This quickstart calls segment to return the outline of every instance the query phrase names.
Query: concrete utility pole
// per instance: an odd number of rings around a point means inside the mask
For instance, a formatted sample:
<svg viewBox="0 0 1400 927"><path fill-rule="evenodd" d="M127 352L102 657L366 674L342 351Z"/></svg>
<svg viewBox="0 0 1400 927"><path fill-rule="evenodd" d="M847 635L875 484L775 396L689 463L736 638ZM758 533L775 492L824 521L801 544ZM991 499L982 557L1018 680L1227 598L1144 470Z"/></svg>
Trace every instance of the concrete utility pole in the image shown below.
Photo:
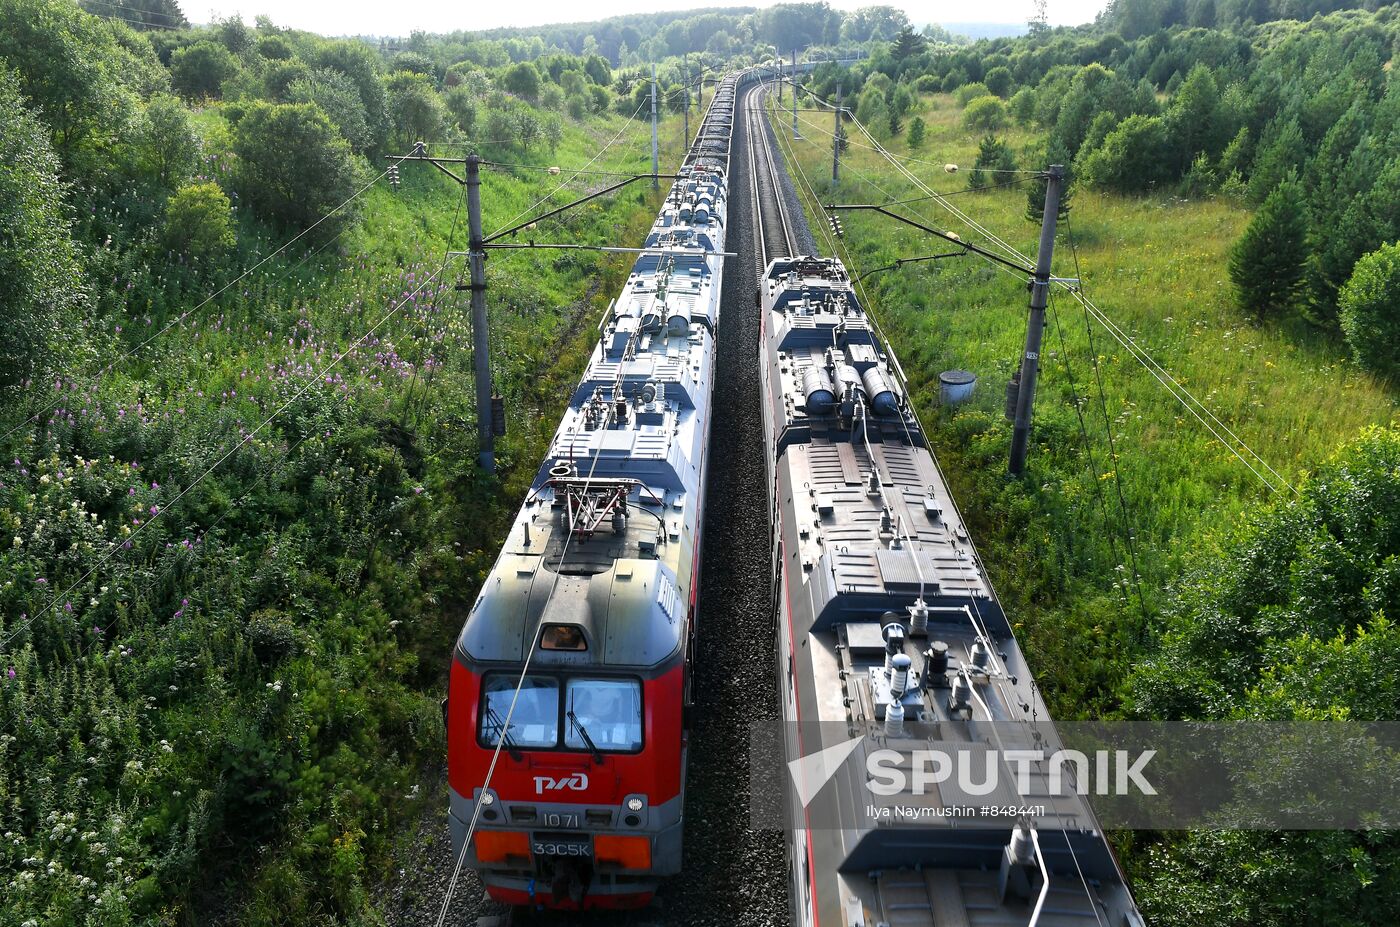
<svg viewBox="0 0 1400 927"><path fill-rule="evenodd" d="M792 79L793 83L792 94L792 130L794 139L801 139L798 127L798 117L797 113L798 97L797 74L797 50L795 47L792 52Z"/></svg>
<svg viewBox="0 0 1400 927"><path fill-rule="evenodd" d="M1038 367L1051 274L1051 263L1063 173L1062 165L1051 165L1048 170L1042 227L1031 290L1025 348L1021 364L1009 465L1010 475L1020 476L1024 471L1032 422Z"/></svg>
<svg viewBox="0 0 1400 927"><path fill-rule="evenodd" d="M658 137L657 86L657 73L656 64L652 63L651 98L652 160L653 189L659 189L659 160Z"/></svg>
<svg viewBox="0 0 1400 927"><path fill-rule="evenodd" d="M689 120L690 98L689 88L690 80L690 74L688 64L688 55L684 58L683 79L684 107L684 125L683 150L688 150L690 142Z"/></svg>
<svg viewBox="0 0 1400 927"><path fill-rule="evenodd" d="M473 352L479 438L479 463L487 473L494 473L494 446L495 424L492 419L493 389L490 366L488 321L486 299L485 258L480 197L480 155L471 154L466 158L466 178L469 225L469 243L470 299L472 318Z"/></svg>
<svg viewBox="0 0 1400 927"><path fill-rule="evenodd" d="M839 183L839 171L840 137L842 129L842 88L839 82L836 89L836 104L834 113L832 178L833 184Z"/></svg>

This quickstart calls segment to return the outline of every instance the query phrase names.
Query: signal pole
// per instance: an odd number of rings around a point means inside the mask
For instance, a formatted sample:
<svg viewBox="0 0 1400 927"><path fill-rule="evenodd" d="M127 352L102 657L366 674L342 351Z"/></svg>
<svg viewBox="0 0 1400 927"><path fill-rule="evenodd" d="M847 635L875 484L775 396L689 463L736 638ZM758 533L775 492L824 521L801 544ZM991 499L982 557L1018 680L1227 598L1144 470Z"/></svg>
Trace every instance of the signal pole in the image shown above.
<svg viewBox="0 0 1400 927"><path fill-rule="evenodd" d="M801 139L798 127L798 122L797 107L798 103L797 66L797 50L795 47L792 52L792 79L793 83L792 92L792 123L793 139Z"/></svg>
<svg viewBox="0 0 1400 927"><path fill-rule="evenodd" d="M469 245L468 258L470 277L470 299L472 319L473 353L479 439L479 462L485 472L494 474L494 442L495 428L492 420L493 392L490 365L488 320L486 300L485 257L480 198L480 155L473 154L466 157L466 179L469 226Z"/></svg>
<svg viewBox="0 0 1400 927"><path fill-rule="evenodd" d="M840 139L842 128L842 88L839 82L836 89L836 104L834 114L833 147L832 179L833 185L839 184L839 167Z"/></svg>
<svg viewBox="0 0 1400 927"><path fill-rule="evenodd" d="M1043 219L1036 264L1032 283L1025 346L1021 364L1008 473L1018 477L1024 472L1033 414L1033 408L1051 272L1051 264L1063 169L1062 165L1051 165L1048 169Z"/></svg>
<svg viewBox="0 0 1400 927"><path fill-rule="evenodd" d="M651 108L651 121L652 137L651 141L652 153L652 161L653 189L659 189L659 160L658 137L657 88L657 71L656 66L653 62L651 69L652 73L650 102Z"/></svg>
<svg viewBox="0 0 1400 927"><path fill-rule="evenodd" d="M684 59L683 76L682 80L684 97L684 123L683 150L688 150L690 143L689 120L690 99L689 84L690 86L688 62L688 54Z"/></svg>

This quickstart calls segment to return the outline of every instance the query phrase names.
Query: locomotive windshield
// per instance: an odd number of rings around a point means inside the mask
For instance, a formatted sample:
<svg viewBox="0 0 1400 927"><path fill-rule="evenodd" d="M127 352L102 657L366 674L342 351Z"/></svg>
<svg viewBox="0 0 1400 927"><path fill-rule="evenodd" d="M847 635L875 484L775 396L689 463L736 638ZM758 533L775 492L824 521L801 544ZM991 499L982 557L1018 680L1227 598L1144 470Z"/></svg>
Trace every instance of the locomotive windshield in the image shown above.
<svg viewBox="0 0 1400 927"><path fill-rule="evenodd" d="M566 708L575 722L566 728L565 746L572 749L589 749L594 746L601 751L634 751L642 747L640 688L636 681L616 679L572 679L567 682Z"/></svg>
<svg viewBox="0 0 1400 927"><path fill-rule="evenodd" d="M507 748L556 747L559 731L559 696L557 679L545 676L526 676L512 714L511 705L518 677L512 674L497 674L488 678L484 685L481 724L481 741L493 747L499 739L506 717L511 717L506 741Z"/></svg>
<svg viewBox="0 0 1400 927"><path fill-rule="evenodd" d="M512 715L511 703L519 677L513 673L493 673L484 680L479 739L483 746L495 748L508 713L511 717L504 745L509 749L562 749L595 752L635 752L643 746L641 686L636 679L608 678L570 678L562 681L565 690L562 705L560 697L561 680L551 676L526 676Z"/></svg>

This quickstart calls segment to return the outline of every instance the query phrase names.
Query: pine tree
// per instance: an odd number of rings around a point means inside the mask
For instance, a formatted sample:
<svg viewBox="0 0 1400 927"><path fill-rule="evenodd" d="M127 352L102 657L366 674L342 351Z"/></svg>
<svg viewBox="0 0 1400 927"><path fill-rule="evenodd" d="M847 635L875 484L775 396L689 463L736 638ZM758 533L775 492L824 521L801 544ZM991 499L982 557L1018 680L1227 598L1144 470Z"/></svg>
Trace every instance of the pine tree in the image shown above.
<svg viewBox="0 0 1400 927"><path fill-rule="evenodd" d="M1275 315L1296 305L1302 291L1305 269L1309 254L1306 241L1307 221L1301 186L1292 180L1279 184L1266 200L1230 253L1228 268L1241 307L1260 316Z"/></svg>
<svg viewBox="0 0 1400 927"><path fill-rule="evenodd" d="M927 41L906 24L895 37L891 50L891 56L896 60L901 61L924 51Z"/></svg>
<svg viewBox="0 0 1400 927"><path fill-rule="evenodd" d="M992 134L987 134L980 141L978 154L968 180L968 189L981 189L998 180L995 176L989 178L987 172L992 171L1007 171L1015 169L1014 157L1008 145Z"/></svg>
<svg viewBox="0 0 1400 927"><path fill-rule="evenodd" d="M1284 123L1271 124L1260 144L1251 172L1249 184L1249 194L1251 203L1261 204L1279 184L1296 176L1297 169L1306 159L1305 143L1302 132L1295 119Z"/></svg>
<svg viewBox="0 0 1400 927"><path fill-rule="evenodd" d="M903 124L898 111L892 109L888 111L887 124L888 133L893 137L899 135L903 128Z"/></svg>
<svg viewBox="0 0 1400 927"><path fill-rule="evenodd" d="M916 150L920 148L925 141L926 133L926 125L924 121L921 117L916 116L911 122L908 129L907 142L911 150Z"/></svg>

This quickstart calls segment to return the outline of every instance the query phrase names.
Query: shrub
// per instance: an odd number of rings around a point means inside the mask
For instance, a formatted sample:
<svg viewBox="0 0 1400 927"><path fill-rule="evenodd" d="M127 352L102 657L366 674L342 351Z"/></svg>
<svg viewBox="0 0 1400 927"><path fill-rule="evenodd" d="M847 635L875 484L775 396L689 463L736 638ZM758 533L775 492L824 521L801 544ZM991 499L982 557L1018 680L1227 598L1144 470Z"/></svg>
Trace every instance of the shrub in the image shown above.
<svg viewBox="0 0 1400 927"><path fill-rule="evenodd" d="M199 155L199 140L194 130L185 106L176 98L168 94L161 94L152 98L145 110L138 126L135 140L146 174L167 189L183 182L191 173Z"/></svg>
<svg viewBox="0 0 1400 927"><path fill-rule="evenodd" d="M203 182L182 187L167 201L162 232L164 246L206 267L216 267L236 243L229 198L215 182Z"/></svg>
<svg viewBox="0 0 1400 927"><path fill-rule="evenodd" d="M86 294L63 203L63 188L58 178L59 164L43 124L21 104L19 95L7 74L0 73L0 165L0 255L0 370L0 386L13 387L64 359L65 348L75 346L84 321Z"/></svg>
<svg viewBox="0 0 1400 927"><path fill-rule="evenodd" d="M967 130L992 132L1004 127L1006 123L1006 106L1000 99L991 95L984 95L970 101L964 110L962 123Z"/></svg>
<svg viewBox="0 0 1400 927"><path fill-rule="evenodd" d="M1358 364L1380 375L1393 378L1400 374L1400 242L1386 245L1364 256L1356 263L1351 276L1340 292L1339 301L1340 321L1348 343Z"/></svg>
<svg viewBox="0 0 1400 927"><path fill-rule="evenodd" d="M287 98L290 103L314 104L323 111L355 151L365 151L373 141L363 102L354 81L341 71L325 68L313 71L306 77L293 82L288 89Z"/></svg>
<svg viewBox="0 0 1400 927"><path fill-rule="evenodd" d="M1005 99L1009 94L1013 85L1013 79L1010 69L1004 66L999 66L989 70L984 76L983 82L991 93L1001 98Z"/></svg>
<svg viewBox="0 0 1400 927"><path fill-rule="evenodd" d="M313 104L270 104L259 102L250 106L236 127L234 151L238 159L236 174L239 194L245 202L269 218L300 228L306 228L347 200L356 188L356 169L350 147L321 109ZM350 206L319 227L328 235L353 219Z"/></svg>
<svg viewBox="0 0 1400 927"><path fill-rule="evenodd" d="M199 99L219 96L224 82L234 76L238 70L237 58L223 45L208 41L201 41L176 51L172 56L171 63L172 85L189 99Z"/></svg>
<svg viewBox="0 0 1400 927"><path fill-rule="evenodd" d="M991 92L985 83L979 82L967 83L965 77L951 88L945 83L945 89L953 89L954 100L960 107L965 107L973 100L980 97L991 95ZM949 77L954 76L950 73Z"/></svg>

